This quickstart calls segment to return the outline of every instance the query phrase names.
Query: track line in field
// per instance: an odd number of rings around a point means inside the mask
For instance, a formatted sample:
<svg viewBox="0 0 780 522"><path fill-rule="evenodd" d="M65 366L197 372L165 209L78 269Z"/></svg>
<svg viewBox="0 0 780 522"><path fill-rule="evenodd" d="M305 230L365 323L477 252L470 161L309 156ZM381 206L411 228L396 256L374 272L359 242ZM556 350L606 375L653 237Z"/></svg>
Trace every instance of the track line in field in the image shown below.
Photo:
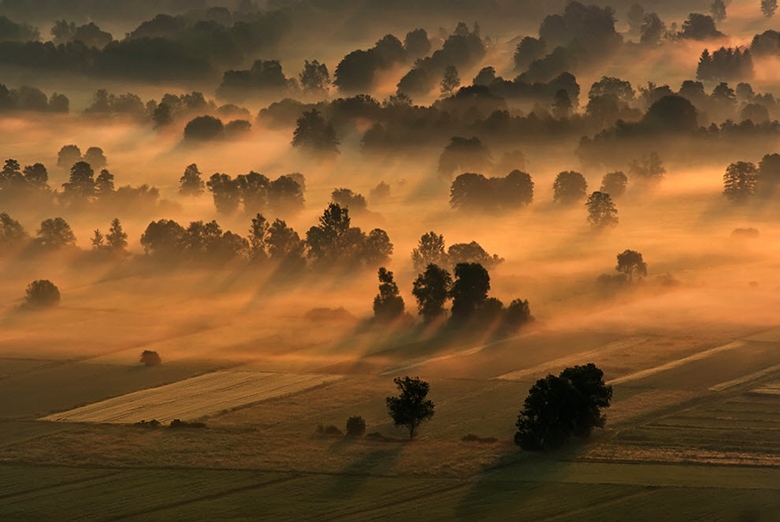
<svg viewBox="0 0 780 522"><path fill-rule="evenodd" d="M113 471L104 474L76 479L25 490L4 494L0 494L0 500L21 496L33 493L37 493L66 486L75 485L87 482L104 479L122 473L122 471Z"/></svg>
<svg viewBox="0 0 780 522"><path fill-rule="evenodd" d="M564 518L569 518L573 515L578 515L590 512L596 509L600 509L614 505L631 499L644 497L656 491L659 488L651 487L645 487L647 488L637 492L628 493L618 497L605 500L586 506L581 507L570 511L542 518L537 520L547 522L557 520Z"/></svg>
<svg viewBox="0 0 780 522"><path fill-rule="evenodd" d="M746 342L742 341L735 341L730 343L707 350L658 366L613 379L606 383L611 385L620 384L641 379L666 371L671 370L688 363L708 358L716 354L746 346Z"/></svg>
<svg viewBox="0 0 780 522"><path fill-rule="evenodd" d="M524 378L540 376L554 368L564 367L579 363L587 359L591 359L598 355L612 351L629 348L639 345L649 340L649 337L632 337L632 338L615 341L596 349L565 356L527 369L513 371L496 377L497 379L506 380L523 380Z"/></svg>
<svg viewBox="0 0 780 522"><path fill-rule="evenodd" d="M778 364L760 371L749 374L742 377L721 383L713 386L709 388L709 391L714 391L718 392L723 391L760 378L773 373L780 371L780 364Z"/></svg>

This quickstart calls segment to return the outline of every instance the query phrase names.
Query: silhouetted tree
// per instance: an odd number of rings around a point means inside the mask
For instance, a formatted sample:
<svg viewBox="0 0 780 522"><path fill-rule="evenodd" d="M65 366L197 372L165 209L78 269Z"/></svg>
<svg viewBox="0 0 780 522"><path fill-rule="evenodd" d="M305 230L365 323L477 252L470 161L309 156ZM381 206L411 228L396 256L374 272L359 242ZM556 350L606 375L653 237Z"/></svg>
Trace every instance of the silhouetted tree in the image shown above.
<svg viewBox="0 0 780 522"><path fill-rule="evenodd" d="M292 146L316 153L326 153L339 154L338 146L339 144L334 127L329 123L324 120L319 111L314 109L305 112L297 121L297 125L293 135Z"/></svg>
<svg viewBox="0 0 780 522"><path fill-rule="evenodd" d="M412 251L412 261L415 270L419 272L424 270L430 265L446 266L448 264L445 246L444 236L431 231L420 237L417 248Z"/></svg>
<svg viewBox="0 0 780 522"><path fill-rule="evenodd" d="M264 261L267 257L267 244L270 226L267 220L262 214L258 213L251 221L251 225L248 238L250 247L250 256L253 261Z"/></svg>
<svg viewBox="0 0 780 522"><path fill-rule="evenodd" d="M298 174L282 175L270 183L268 190L268 203L269 207L275 214L280 215L297 213L303 209L305 204L303 175Z"/></svg>
<svg viewBox="0 0 780 522"><path fill-rule="evenodd" d="M721 0L713 0L710 9L710 13L712 17L715 21L719 23L726 19L727 15L725 3Z"/></svg>
<svg viewBox="0 0 780 522"><path fill-rule="evenodd" d="M305 267L305 243L301 239L298 233L290 227L283 220L276 219L273 224L269 227L266 241L268 254L271 259L281 263L282 268L289 271L295 271Z"/></svg>
<svg viewBox="0 0 780 522"><path fill-rule="evenodd" d="M456 172L462 172L467 171L478 172L489 167L491 159L489 151L479 138L475 137L469 138L453 137L440 156L438 170L442 175L449 176Z"/></svg>
<svg viewBox="0 0 780 522"><path fill-rule="evenodd" d="M181 256L182 245L185 229L175 221L171 220L162 219L150 223L141 237L140 241L147 254L166 260L174 260Z"/></svg>
<svg viewBox="0 0 780 522"><path fill-rule="evenodd" d="M72 166L70 174L69 181L63 184L63 197L72 202L81 202L88 201L94 194L95 189L94 176L94 172L90 164L83 161L79 161Z"/></svg>
<svg viewBox="0 0 780 522"><path fill-rule="evenodd" d="M648 13L644 18L640 30L640 44L651 47L658 46L667 31L666 26L656 13Z"/></svg>
<svg viewBox="0 0 780 522"><path fill-rule="evenodd" d="M504 313L502 328L504 334L506 335L516 333L521 327L535 320L531 314L530 307L528 300L514 299L506 309Z"/></svg>
<svg viewBox="0 0 780 522"><path fill-rule="evenodd" d="M378 228L371 230L364 240L364 245L362 253L363 261L368 267L375 267L386 263L390 261L390 257L393 252L393 245L390 241L388 234L383 230Z"/></svg>
<svg viewBox="0 0 780 522"><path fill-rule="evenodd" d="M404 48L407 54L410 58L415 59L428 55L431 49L431 44L427 32L423 29L416 29L407 33L404 42Z"/></svg>
<svg viewBox="0 0 780 522"><path fill-rule="evenodd" d="M214 173L206 184L212 192L215 205L219 213L226 214L231 214L237 211L241 200L241 193L239 183L226 174Z"/></svg>
<svg viewBox="0 0 780 522"><path fill-rule="evenodd" d="M662 180L666 171L660 158L657 153L653 152L638 159L632 161L629 167L629 171L632 176L639 180L657 183Z"/></svg>
<svg viewBox="0 0 780 522"><path fill-rule="evenodd" d="M780 154L768 154L763 157L758 166L758 180L756 188L758 193L763 196L770 196L776 193L780 185Z"/></svg>
<svg viewBox="0 0 780 522"><path fill-rule="evenodd" d="M271 182L266 176L250 170L248 174L236 176L236 179L232 182L237 190L238 196L243 205L245 213L251 214L264 210L268 205L268 198ZM232 185L228 184L222 188L229 189Z"/></svg>
<svg viewBox="0 0 780 522"><path fill-rule="evenodd" d="M201 177L201 173L196 164L192 164L187 166L180 180L179 190L179 194L183 196L199 196L204 192L205 184Z"/></svg>
<svg viewBox="0 0 780 522"><path fill-rule="evenodd" d="M691 102L682 96L672 95L662 97L651 105L642 120L642 125L647 129L659 133L690 133L698 130L698 112Z"/></svg>
<svg viewBox="0 0 780 522"><path fill-rule="evenodd" d="M48 172L45 166L39 162L32 165L25 166L23 170L24 179L27 185L27 186L40 190L49 190L48 181Z"/></svg>
<svg viewBox="0 0 780 522"><path fill-rule="evenodd" d="M188 122L184 130L184 136L185 140L196 141L206 141L219 139L223 137L224 133L224 125L221 120L212 116L204 115L206 116L199 116Z"/></svg>
<svg viewBox="0 0 780 522"><path fill-rule="evenodd" d="M710 16L698 13L691 13L682 25L682 31L678 34L681 38L697 40L703 40L724 37L724 34L717 30L715 20Z"/></svg>
<svg viewBox="0 0 780 522"><path fill-rule="evenodd" d="M562 204L569 205L577 203L585 199L587 192L587 183L584 177L579 172L569 171L563 171L557 176L553 186L554 192L554 201Z"/></svg>
<svg viewBox="0 0 780 522"><path fill-rule="evenodd" d="M758 177L758 170L754 163L740 161L729 165L723 178L724 188L723 195L733 202L742 202L755 194Z"/></svg>
<svg viewBox="0 0 780 522"><path fill-rule="evenodd" d="M103 169L97 177L94 184L95 194L99 199L105 198L107 196L114 193L114 176L107 169Z"/></svg>
<svg viewBox="0 0 780 522"><path fill-rule="evenodd" d="M393 273L383 267L378 270L379 283L379 293L375 298L373 304L374 317L378 320L383 321L392 321L403 315L405 306L397 285L394 281L393 277Z"/></svg>
<svg viewBox="0 0 780 522"><path fill-rule="evenodd" d="M140 360L141 364L143 364L148 367L157 366L162 365L162 360L158 352L149 350L144 350L141 355Z"/></svg>
<svg viewBox="0 0 780 522"><path fill-rule="evenodd" d="M0 215L0 254L4 253L20 244L27 239L27 234L21 224L12 218L9 214L2 212Z"/></svg>
<svg viewBox="0 0 780 522"><path fill-rule="evenodd" d="M80 149L75 145L66 145L61 148L58 155L57 165L65 169L70 169L76 163L82 160L82 155Z"/></svg>
<svg viewBox="0 0 780 522"><path fill-rule="evenodd" d="M546 43L543 39L526 36L518 43L513 56L515 71L524 71L534 61L544 57L546 53L547 49Z"/></svg>
<svg viewBox="0 0 780 522"><path fill-rule="evenodd" d="M127 235L123 230L120 220L118 218L114 218L111 222L109 232L106 236L107 248L114 251L124 251L127 246Z"/></svg>
<svg viewBox="0 0 780 522"><path fill-rule="evenodd" d="M450 246L447 252L447 259L451 267L461 263L478 263L486 268L491 269L502 263L505 260L496 254L491 255L480 245L475 241L468 243L456 243Z"/></svg>
<svg viewBox="0 0 780 522"><path fill-rule="evenodd" d="M445 68L444 75L440 84L442 96L450 96L460 85L460 78L456 67L450 65Z"/></svg>
<svg viewBox="0 0 780 522"><path fill-rule="evenodd" d="M99 229L95 229L93 233L93 237L91 239L92 250L96 251L100 251L105 249L105 237Z"/></svg>
<svg viewBox="0 0 780 522"><path fill-rule="evenodd" d="M601 182L600 192L609 194L613 200L620 197L625 193L627 182L627 176L621 171L615 171L617 172L606 173Z"/></svg>
<svg viewBox="0 0 780 522"><path fill-rule="evenodd" d="M468 321L481 306L485 303L490 286L490 277L487 270L480 263L458 263L455 268L455 280L452 286L450 294L453 300L452 309L452 321L461 322Z"/></svg>
<svg viewBox="0 0 780 522"><path fill-rule="evenodd" d="M592 363L582 366L567 367L557 377L551 374L543 379L539 379L530 389L516 423L518 431L515 435L515 442L525 450L553 450L562 447L570 437L587 437L595 427L603 427L607 419L600 411L610 406L612 397L612 387L604 383L602 371Z"/></svg>
<svg viewBox="0 0 780 522"><path fill-rule="evenodd" d="M630 283L633 279L635 273L639 279L647 275L647 265L643 260L642 254L636 251L630 250L625 250L625 251L617 255L617 264L616 269L617 271L627 275Z"/></svg>
<svg viewBox="0 0 780 522"><path fill-rule="evenodd" d="M452 277L448 271L434 264L429 264L423 273L419 274L413 283L413 288L412 292L418 303L418 308L419 314L423 317L426 322L431 322L444 314L445 310L444 305L449 298L452 285Z"/></svg>
<svg viewBox="0 0 780 522"><path fill-rule="evenodd" d="M43 248L56 249L75 244L76 238L69 224L61 217L47 219L41 222L40 227L37 233L37 241Z"/></svg>
<svg viewBox="0 0 780 522"><path fill-rule="evenodd" d="M777 0L761 0L761 7L762 13L765 17L770 18L774 15L776 10L777 10L778 4Z"/></svg>
<svg viewBox="0 0 780 522"><path fill-rule="evenodd" d="M107 164L107 160L102 149L99 147L91 147L87 149L84 155L84 161L89 164L95 170L103 169Z"/></svg>
<svg viewBox="0 0 780 522"><path fill-rule="evenodd" d="M306 93L320 95L327 94L328 88L331 82L329 72L326 65L316 60L311 61L305 60L304 68L299 77L300 83Z"/></svg>
<svg viewBox="0 0 780 522"><path fill-rule="evenodd" d="M596 191L589 196L586 204L588 209L588 221L593 228L604 228L617 226L618 222L617 210L609 194L607 193Z"/></svg>
<svg viewBox="0 0 780 522"><path fill-rule="evenodd" d="M389 414L396 426L405 426L409 431L410 439L414 438L421 423L431 419L434 415L434 402L427 398L430 388L429 383L416 378L407 377L402 378L395 378L394 382L400 392L398 396L392 396L385 398Z"/></svg>
<svg viewBox="0 0 780 522"><path fill-rule="evenodd" d="M338 188L333 191L331 195L331 200L342 207L347 208L354 214L367 211L367 202L364 196L354 192L350 189L344 188Z"/></svg>
<svg viewBox="0 0 780 522"><path fill-rule="evenodd" d="M26 291L25 305L30 308L35 308L39 309L53 307L59 304L61 297L59 289L50 280L36 280L29 284Z"/></svg>

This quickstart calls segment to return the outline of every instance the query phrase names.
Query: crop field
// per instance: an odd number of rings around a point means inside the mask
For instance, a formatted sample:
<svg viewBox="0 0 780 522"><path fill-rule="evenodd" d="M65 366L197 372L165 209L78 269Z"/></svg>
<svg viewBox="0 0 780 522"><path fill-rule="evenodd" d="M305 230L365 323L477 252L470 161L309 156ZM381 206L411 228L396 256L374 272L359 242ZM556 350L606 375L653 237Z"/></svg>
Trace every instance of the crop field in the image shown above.
<svg viewBox="0 0 780 522"><path fill-rule="evenodd" d="M69 422L116 423L132 423L155 419L166 424L175 418L196 419L245 405L301 391L337 380L340 376L316 375L277 374L246 371L226 370L184 380L168 385L135 392L46 417L40 420Z"/></svg>

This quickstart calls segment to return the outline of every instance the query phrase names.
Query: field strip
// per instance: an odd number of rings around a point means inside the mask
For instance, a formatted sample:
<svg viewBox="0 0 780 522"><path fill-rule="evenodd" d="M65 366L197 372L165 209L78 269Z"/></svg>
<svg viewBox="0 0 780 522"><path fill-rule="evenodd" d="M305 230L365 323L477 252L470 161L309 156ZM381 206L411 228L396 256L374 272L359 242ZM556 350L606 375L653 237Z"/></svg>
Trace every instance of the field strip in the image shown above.
<svg viewBox="0 0 780 522"><path fill-rule="evenodd" d="M546 362L540 365L530 368L511 372L498 376L497 379L508 380L521 380L527 377L543 376L547 372L553 369L562 368L576 364L581 364L586 360L607 352L629 348L639 345L649 340L649 337L633 337L609 343L597 349L566 356L561 358Z"/></svg>
<svg viewBox="0 0 780 522"><path fill-rule="evenodd" d="M760 378L775 372L780 371L780 364L778 364L760 371L729 381L715 385L709 388L709 391L714 391L719 392Z"/></svg>
<svg viewBox="0 0 780 522"><path fill-rule="evenodd" d="M774 382L750 391L753 393L756 393L764 395L780 395L780 382Z"/></svg>
<svg viewBox="0 0 780 522"><path fill-rule="evenodd" d="M680 359L652 368L644 370L608 381L607 384L614 385L637 380L676 368L685 364L707 358L719 353L742 347L746 344L744 341L734 341L734 342L697 353L687 357Z"/></svg>
<svg viewBox="0 0 780 522"><path fill-rule="evenodd" d="M190 420L218 413L225 410L302 391L342 379L341 375L313 374L285 374L230 370L222 370L159 387L135 392L41 418L46 421L106 423L131 423L155 419L166 424L175 418Z"/></svg>
<svg viewBox="0 0 780 522"><path fill-rule="evenodd" d="M571 519L571 517L580 515L597 510L601 510L607 507L619 504L628 500L648 496L656 491L653 489L646 489L638 491L630 492L619 496L598 502L594 504L584 506L562 513L538 519L539 522L545 522L563 519Z"/></svg>

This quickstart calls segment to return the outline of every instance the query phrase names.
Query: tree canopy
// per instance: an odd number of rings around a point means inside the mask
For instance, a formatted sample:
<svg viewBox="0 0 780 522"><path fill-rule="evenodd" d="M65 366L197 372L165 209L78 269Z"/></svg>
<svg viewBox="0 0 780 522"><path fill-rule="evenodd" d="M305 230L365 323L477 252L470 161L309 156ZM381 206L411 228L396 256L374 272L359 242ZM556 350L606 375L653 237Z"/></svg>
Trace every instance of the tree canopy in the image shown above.
<svg viewBox="0 0 780 522"><path fill-rule="evenodd" d="M396 426L405 426L409 432L410 439L414 438L420 425L434 416L434 402L427 398L430 388L429 383L416 377L407 377L401 378L395 378L394 382L400 392L398 396L391 396L386 398L386 403L389 414Z"/></svg>

